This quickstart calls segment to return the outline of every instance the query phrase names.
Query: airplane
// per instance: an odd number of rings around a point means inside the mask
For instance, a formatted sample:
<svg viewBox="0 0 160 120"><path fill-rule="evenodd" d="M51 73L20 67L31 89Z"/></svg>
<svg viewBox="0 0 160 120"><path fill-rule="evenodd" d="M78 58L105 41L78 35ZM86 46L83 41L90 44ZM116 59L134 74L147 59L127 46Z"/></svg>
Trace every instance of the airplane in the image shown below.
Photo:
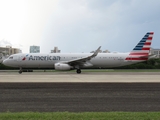
<svg viewBox="0 0 160 120"><path fill-rule="evenodd" d="M24 68L52 68L56 70L62 70L64 71L76 69L77 74L80 74L82 68L110 68L123 66L132 64L145 61L149 59L154 57L155 56L149 54L153 36L154 32L147 32L145 35L130 53L99 53L101 46L93 53L51 53L47 54L35 53L29 53L25 54L25 53L14 54L9 57L3 61L3 64L7 66L20 68L19 73L21 74L23 70L21 69Z"/></svg>

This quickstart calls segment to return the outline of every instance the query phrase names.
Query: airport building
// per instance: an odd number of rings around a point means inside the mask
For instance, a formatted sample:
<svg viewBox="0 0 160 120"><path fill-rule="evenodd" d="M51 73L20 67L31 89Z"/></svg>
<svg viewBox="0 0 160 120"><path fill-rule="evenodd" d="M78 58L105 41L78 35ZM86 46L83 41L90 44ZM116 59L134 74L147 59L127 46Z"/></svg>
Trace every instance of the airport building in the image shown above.
<svg viewBox="0 0 160 120"><path fill-rule="evenodd" d="M4 56L9 55L20 53L22 53L22 51L20 49L16 48L12 48L12 46L7 46L5 47L0 47L0 54L1 52Z"/></svg>
<svg viewBox="0 0 160 120"><path fill-rule="evenodd" d="M99 50L99 53L110 53L110 51L106 50L105 51ZM94 53L96 51L92 51L89 53Z"/></svg>
<svg viewBox="0 0 160 120"><path fill-rule="evenodd" d="M104 53L110 53L110 51L109 50L105 50L105 51L102 52Z"/></svg>
<svg viewBox="0 0 160 120"><path fill-rule="evenodd" d="M157 55L156 58L160 58L160 49L156 49L152 48L151 47L150 54L154 54Z"/></svg>
<svg viewBox="0 0 160 120"><path fill-rule="evenodd" d="M36 46L32 45L34 46L30 46L30 53L40 53L40 46Z"/></svg>
<svg viewBox="0 0 160 120"><path fill-rule="evenodd" d="M62 51L57 48L59 47L54 47L53 51L52 49L51 52L52 53L60 53Z"/></svg>

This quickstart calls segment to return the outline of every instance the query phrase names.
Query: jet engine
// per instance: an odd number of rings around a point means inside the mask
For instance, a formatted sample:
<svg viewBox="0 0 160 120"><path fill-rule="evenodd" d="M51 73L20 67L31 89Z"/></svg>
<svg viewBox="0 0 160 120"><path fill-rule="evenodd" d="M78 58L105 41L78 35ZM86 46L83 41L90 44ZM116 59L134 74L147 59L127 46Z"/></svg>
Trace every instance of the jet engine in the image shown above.
<svg viewBox="0 0 160 120"><path fill-rule="evenodd" d="M68 64L60 63L56 63L55 66L55 70L71 70L72 68L73 67Z"/></svg>

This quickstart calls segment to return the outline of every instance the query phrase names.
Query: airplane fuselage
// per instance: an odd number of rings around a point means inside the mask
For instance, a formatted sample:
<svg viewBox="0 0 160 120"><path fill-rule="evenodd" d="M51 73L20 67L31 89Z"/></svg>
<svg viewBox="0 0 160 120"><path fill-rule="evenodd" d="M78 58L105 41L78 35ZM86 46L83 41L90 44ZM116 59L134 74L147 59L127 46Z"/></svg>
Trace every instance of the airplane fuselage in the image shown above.
<svg viewBox="0 0 160 120"><path fill-rule="evenodd" d="M8 59L7 57L7 61L6 61L9 66L16 67L21 68L19 67L26 68L54 68L55 63L64 63L67 61L68 61L80 58L86 57L91 55L93 53L57 53L43 54L35 53L31 53L29 54L16 54L13 56L12 54ZM81 68L98 67L102 68L106 68L122 66L132 64L134 63L144 61L142 60L133 61L131 60L126 60L126 57L129 56L129 53L99 53L97 56L88 61L86 61L86 63L81 66Z"/></svg>

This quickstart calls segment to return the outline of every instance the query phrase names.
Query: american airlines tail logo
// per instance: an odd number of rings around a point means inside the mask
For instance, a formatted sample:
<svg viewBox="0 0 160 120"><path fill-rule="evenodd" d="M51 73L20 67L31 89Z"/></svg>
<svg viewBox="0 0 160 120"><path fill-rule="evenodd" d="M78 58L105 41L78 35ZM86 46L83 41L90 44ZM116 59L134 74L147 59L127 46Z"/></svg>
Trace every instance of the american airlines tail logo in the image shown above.
<svg viewBox="0 0 160 120"><path fill-rule="evenodd" d="M27 53L26 57L23 57L22 59L23 61L27 59L25 58L29 56Z"/></svg>
<svg viewBox="0 0 160 120"><path fill-rule="evenodd" d="M139 60L148 60L148 56L150 51L151 44L154 32L148 32L135 47L131 52L127 58L126 59L126 60L131 61L136 60L134 61Z"/></svg>
<svg viewBox="0 0 160 120"><path fill-rule="evenodd" d="M22 60L24 60L22 61L26 60L25 56Z"/></svg>

